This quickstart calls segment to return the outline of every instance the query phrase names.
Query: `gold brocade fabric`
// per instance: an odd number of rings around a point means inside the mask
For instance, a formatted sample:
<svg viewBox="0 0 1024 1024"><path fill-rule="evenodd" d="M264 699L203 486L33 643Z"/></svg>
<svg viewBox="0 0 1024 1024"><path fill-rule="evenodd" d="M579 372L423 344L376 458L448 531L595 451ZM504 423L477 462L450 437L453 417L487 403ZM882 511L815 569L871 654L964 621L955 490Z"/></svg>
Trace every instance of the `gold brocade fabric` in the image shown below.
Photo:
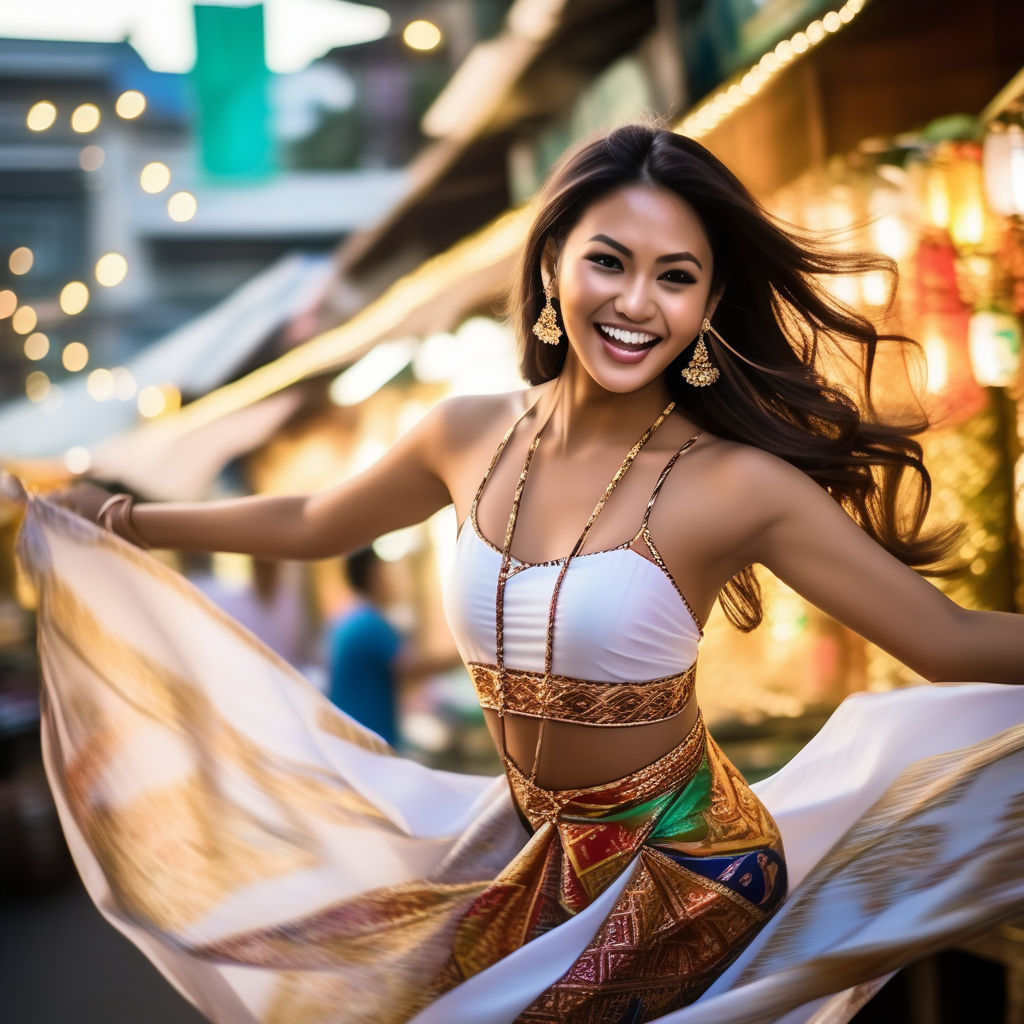
<svg viewBox="0 0 1024 1024"><path fill-rule="evenodd" d="M642 683L598 683L552 674L545 679L545 673L472 663L467 666L482 707L497 710L503 705L505 711L528 716L586 725L621 726L658 722L670 718L684 710L693 695L697 668L693 665L683 673Z"/></svg>

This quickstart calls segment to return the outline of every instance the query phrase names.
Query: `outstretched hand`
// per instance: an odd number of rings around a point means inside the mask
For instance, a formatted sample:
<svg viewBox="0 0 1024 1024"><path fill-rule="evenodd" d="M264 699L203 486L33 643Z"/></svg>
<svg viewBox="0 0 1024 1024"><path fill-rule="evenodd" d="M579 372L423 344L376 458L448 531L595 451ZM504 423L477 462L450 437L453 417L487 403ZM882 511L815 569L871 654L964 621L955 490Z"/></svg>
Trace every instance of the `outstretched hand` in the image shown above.
<svg viewBox="0 0 1024 1024"><path fill-rule="evenodd" d="M101 507L113 493L95 484L84 482L79 482L51 492L46 495L47 499L64 507L94 522Z"/></svg>

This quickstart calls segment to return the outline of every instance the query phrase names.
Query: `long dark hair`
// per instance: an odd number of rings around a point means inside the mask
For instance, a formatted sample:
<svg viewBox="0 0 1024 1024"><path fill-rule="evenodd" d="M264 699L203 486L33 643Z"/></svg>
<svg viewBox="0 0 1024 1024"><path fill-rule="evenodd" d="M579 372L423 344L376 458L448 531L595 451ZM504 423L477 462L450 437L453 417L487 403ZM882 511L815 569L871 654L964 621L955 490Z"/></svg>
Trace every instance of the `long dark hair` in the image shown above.
<svg viewBox="0 0 1024 1024"><path fill-rule="evenodd" d="M666 369L666 381L673 396L699 426L718 436L752 445L781 457L812 477L882 546L906 565L932 570L948 554L956 536L950 528L926 537L920 533L931 497L931 482L915 435L928 426L922 413L912 422L884 422L871 401L871 380L880 340L914 345L908 338L878 333L869 319L839 302L823 287L822 276L882 271L895 289L897 266L882 254L835 252L807 235L785 228L765 212L738 179L701 144L660 127L638 124L621 127L569 154L552 174L539 195L537 215L525 245L509 303L520 346L521 373L532 385L554 378L561 371L568 347L538 344L531 330L545 302L539 265L548 239L560 244L588 205L619 187L644 181L676 193L696 209L715 255L712 291L722 290L712 322L721 339L709 332L704 340L722 376L712 387L692 388L679 375L693 351L689 348ZM762 619L761 593L751 565L729 580L719 598L727 617L743 631L754 629ZM822 352L849 355L855 349L857 386L849 390L829 381L822 371ZM904 487L907 472L915 474L917 487Z"/></svg>

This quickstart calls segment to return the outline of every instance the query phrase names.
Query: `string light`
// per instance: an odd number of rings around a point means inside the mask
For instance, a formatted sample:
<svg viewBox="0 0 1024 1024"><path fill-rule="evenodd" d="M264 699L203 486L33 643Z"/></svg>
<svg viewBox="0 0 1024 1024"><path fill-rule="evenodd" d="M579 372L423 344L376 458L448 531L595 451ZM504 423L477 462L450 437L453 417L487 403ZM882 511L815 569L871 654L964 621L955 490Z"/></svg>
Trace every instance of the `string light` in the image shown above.
<svg viewBox="0 0 1024 1024"><path fill-rule="evenodd" d="M81 281L72 281L65 285L60 294L59 303L61 310L67 315L77 315L85 309L89 301L89 292L87 286Z"/></svg>
<svg viewBox="0 0 1024 1024"><path fill-rule="evenodd" d="M87 381L87 391L90 397L97 401L106 401L114 395L114 378L110 370L103 368L98 368L90 372Z"/></svg>
<svg viewBox="0 0 1024 1024"><path fill-rule="evenodd" d="M403 42L412 49L420 51L427 51L435 49L441 42L442 34L439 28L430 21L422 20L416 20L409 23L403 32Z"/></svg>
<svg viewBox="0 0 1024 1024"><path fill-rule="evenodd" d="M127 90L118 97L115 103L115 111L120 118L130 120L137 118L145 111L147 102L145 96L137 90Z"/></svg>
<svg viewBox="0 0 1024 1024"><path fill-rule="evenodd" d="M62 354L62 363L65 369L71 372L77 372L83 369L87 365L89 357L89 352L87 346L81 342L74 341L67 344L64 348Z"/></svg>
<svg viewBox="0 0 1024 1024"><path fill-rule="evenodd" d="M38 319L35 311L33 307L27 305L17 308L12 317L12 327L16 333L27 335L33 332L37 324Z"/></svg>
<svg viewBox="0 0 1024 1024"><path fill-rule="evenodd" d="M57 114L57 107L51 101L41 101L34 104L29 110L26 116L26 124L30 131L39 132L49 129L55 122Z"/></svg>
<svg viewBox="0 0 1024 1024"><path fill-rule="evenodd" d="M27 337L24 343L24 354L29 360L36 361L43 359L48 354L50 347L50 342L48 336L41 332L34 332Z"/></svg>
<svg viewBox="0 0 1024 1024"><path fill-rule="evenodd" d="M175 193L168 199L167 206L168 217L177 222L186 222L191 220L197 212L197 202L195 196L189 191L180 191Z"/></svg>
<svg viewBox="0 0 1024 1024"><path fill-rule="evenodd" d="M9 268L11 273L18 276L26 274L31 270L34 260L34 255L31 249L25 246L20 246L12 251L9 257Z"/></svg>
<svg viewBox="0 0 1024 1024"><path fill-rule="evenodd" d="M140 185L147 194L157 194L167 188L171 179L171 174L167 165L159 161L154 161L145 165L140 172Z"/></svg>
<svg viewBox="0 0 1024 1024"><path fill-rule="evenodd" d="M88 449L82 446L73 446L66 451L64 458L65 465L69 472L75 475L80 475L85 473L91 468L91 457Z"/></svg>
<svg viewBox="0 0 1024 1024"><path fill-rule="evenodd" d="M868 0L848 0L842 7L828 12L788 38L779 42L772 51L765 53L755 65L722 84L716 93L701 103L676 124L675 130L692 138L700 139L716 128L724 119L750 102L774 76L795 59L807 53L831 35L853 21Z"/></svg>
<svg viewBox="0 0 1024 1024"><path fill-rule="evenodd" d="M126 258L122 254L115 252L109 252L98 259L95 268L95 276L98 283L105 287L113 287L121 283L127 274L128 266Z"/></svg>
<svg viewBox="0 0 1024 1024"><path fill-rule="evenodd" d="M92 172L97 170L102 167L105 160L105 153L101 146L91 144L83 147L79 155L79 165L82 170L88 172Z"/></svg>
<svg viewBox="0 0 1024 1024"><path fill-rule="evenodd" d="M96 129L100 122L100 112L98 107L91 103L85 103L77 107L73 112L71 118L71 126L73 131L80 134L86 134Z"/></svg>
<svg viewBox="0 0 1024 1024"><path fill-rule="evenodd" d="M49 376L44 372L36 370L30 373L26 379L25 385L26 397L31 401L35 403L43 402L48 397L51 388Z"/></svg>

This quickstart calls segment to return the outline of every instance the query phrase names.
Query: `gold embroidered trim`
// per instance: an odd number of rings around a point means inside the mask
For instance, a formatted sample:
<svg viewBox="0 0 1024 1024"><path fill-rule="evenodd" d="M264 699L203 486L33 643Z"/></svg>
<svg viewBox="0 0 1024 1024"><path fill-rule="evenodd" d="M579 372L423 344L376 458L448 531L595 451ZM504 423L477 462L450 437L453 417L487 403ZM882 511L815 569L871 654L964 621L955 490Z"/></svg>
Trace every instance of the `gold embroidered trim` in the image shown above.
<svg viewBox="0 0 1024 1024"><path fill-rule="evenodd" d="M696 674L695 664L682 673L645 682L611 683L590 682L560 675L506 668L502 671L496 666L470 662L468 668L482 708L538 718L542 717L561 722L600 726L627 726L664 721L682 712L693 697Z"/></svg>
<svg viewBox="0 0 1024 1024"><path fill-rule="evenodd" d="M707 734L700 711L688 735L674 748L653 762L620 779L584 788L560 790L545 789L534 782L509 758L505 756L505 767L513 795L522 812L535 830L545 822L555 822L568 811L584 817L591 808L590 798L600 793L602 799L597 804L598 811L607 811L607 801L638 803L678 788L694 777L705 754Z"/></svg>

